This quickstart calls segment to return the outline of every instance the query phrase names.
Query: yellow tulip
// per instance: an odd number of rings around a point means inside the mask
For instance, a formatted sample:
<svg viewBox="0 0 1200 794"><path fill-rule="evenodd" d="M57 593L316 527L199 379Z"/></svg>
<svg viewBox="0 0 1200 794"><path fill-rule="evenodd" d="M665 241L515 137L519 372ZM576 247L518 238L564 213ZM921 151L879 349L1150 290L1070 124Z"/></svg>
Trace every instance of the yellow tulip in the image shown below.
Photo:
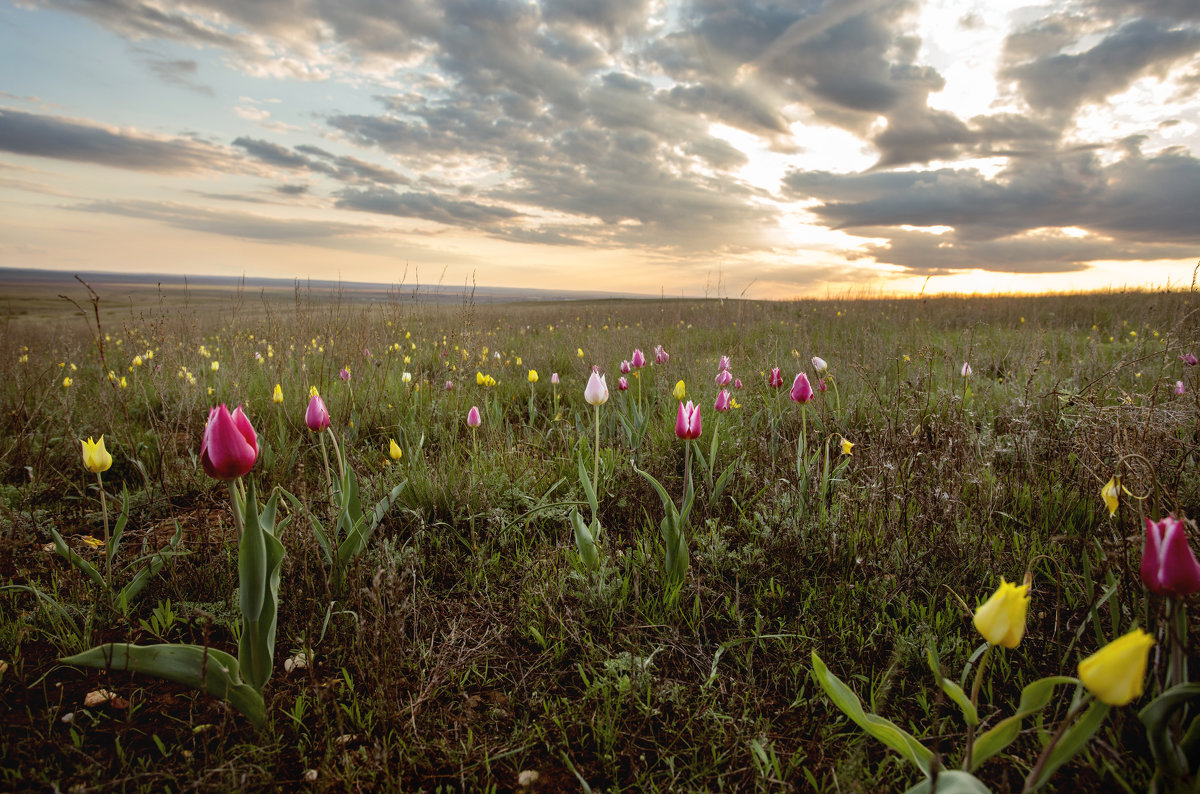
<svg viewBox="0 0 1200 794"><path fill-rule="evenodd" d="M841 441L841 446L842 454L847 456L852 454L852 448L854 447L854 443L848 440L843 437Z"/></svg>
<svg viewBox="0 0 1200 794"><path fill-rule="evenodd" d="M538 374L536 370L530 369L528 373L528 379L529 383L534 384L538 382Z"/></svg>
<svg viewBox="0 0 1200 794"><path fill-rule="evenodd" d="M73 382L71 378L68 376L63 378L62 384L63 388L70 388Z"/></svg>
<svg viewBox="0 0 1200 794"><path fill-rule="evenodd" d="M1097 699L1111 706L1124 706L1142 694L1150 648L1155 644L1152 637L1140 628L1132 631L1108 644L1079 663L1078 674L1083 684Z"/></svg>
<svg viewBox="0 0 1200 794"><path fill-rule="evenodd" d="M481 386L485 385L486 380L484 375L479 371L477 371L477 375L476 380L477 385Z"/></svg>
<svg viewBox="0 0 1200 794"><path fill-rule="evenodd" d="M281 385L277 383L274 388L272 399L273 403L278 404L282 404L284 399L282 390Z"/></svg>
<svg viewBox="0 0 1200 794"><path fill-rule="evenodd" d="M84 466L92 473L100 473L108 470L112 464L112 458L105 448L103 434L97 442L91 436L85 441L81 441L83 462Z"/></svg>
<svg viewBox="0 0 1200 794"><path fill-rule="evenodd" d="M1110 512L1110 516L1116 515L1118 509L1120 485L1120 475L1114 475L1101 490L1101 496Z"/></svg>
<svg viewBox="0 0 1200 794"><path fill-rule="evenodd" d="M401 448L394 439L389 439L390 443L389 450L389 455L392 460L397 461L401 459L403 453Z"/></svg>
<svg viewBox="0 0 1200 794"><path fill-rule="evenodd" d="M314 386L310 386L310 399L319 396L318 389Z"/></svg>
<svg viewBox="0 0 1200 794"><path fill-rule="evenodd" d="M1006 582L1002 577L1000 586L996 591L976 612L974 618L974 625L981 635L990 643L1016 649L1024 635L1026 623L1026 614L1030 599L1028 594L1029 584L1016 585Z"/></svg>
<svg viewBox="0 0 1200 794"><path fill-rule="evenodd" d="M685 397L686 389L684 380L679 380L673 390L673 395L677 400L682 401Z"/></svg>

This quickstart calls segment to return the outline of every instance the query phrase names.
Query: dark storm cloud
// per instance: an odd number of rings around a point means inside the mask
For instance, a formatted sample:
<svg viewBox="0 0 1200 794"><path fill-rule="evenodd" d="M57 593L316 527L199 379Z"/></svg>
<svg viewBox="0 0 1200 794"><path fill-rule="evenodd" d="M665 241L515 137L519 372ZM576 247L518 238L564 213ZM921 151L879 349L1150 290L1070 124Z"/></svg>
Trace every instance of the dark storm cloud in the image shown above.
<svg viewBox="0 0 1200 794"><path fill-rule="evenodd" d="M210 145L186 138L154 138L133 132L115 131L83 121L0 108L0 150L26 155L97 164L133 170L156 172L189 172L224 168L231 160L225 152Z"/></svg>
<svg viewBox="0 0 1200 794"><path fill-rule="evenodd" d="M435 194L413 192L401 193L385 188L347 189L340 192L336 205L341 208L402 217L418 218L455 226L478 227L512 219L520 215L516 211L502 207L485 205L472 201L448 199Z"/></svg>

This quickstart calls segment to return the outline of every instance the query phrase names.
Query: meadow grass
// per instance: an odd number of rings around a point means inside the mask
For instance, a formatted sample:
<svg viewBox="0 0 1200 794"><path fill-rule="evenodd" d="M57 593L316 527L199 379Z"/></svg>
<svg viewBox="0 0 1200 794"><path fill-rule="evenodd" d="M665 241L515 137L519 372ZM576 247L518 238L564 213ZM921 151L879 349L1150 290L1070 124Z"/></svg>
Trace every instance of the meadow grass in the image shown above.
<svg viewBox="0 0 1200 794"><path fill-rule="evenodd" d="M1200 293L1138 292L1032 297L792 301L651 301L433 306L396 295L373 302L297 292L288 299L241 294L123 304L119 296L87 295L0 318L0 582L21 586L0 592L0 789L67 790L514 790L699 791L748 790L880 791L905 789L918 778L835 709L809 675L813 650L869 705L953 760L966 728L933 679L924 655L931 646L953 680L979 642L969 612L1000 583L1033 572L1032 606L1021 646L995 654L980 706L985 721L1011 712L1023 685L1044 674L1074 674L1078 659L1134 625L1153 626L1162 600L1147 596L1138 575L1144 515L1199 513L1200 380L1179 354L1200 349ZM102 641L187 642L236 649L238 569L235 532L224 486L204 475L197 454L210 406L242 404L260 435L259 489L284 486L324 520L333 516L320 447L303 422L311 386L318 389L369 505L404 480L407 486L341 584L332 581L306 520L288 524L274 676L266 686L268 726L259 732L218 700L149 677L81 670L55 661ZM189 555L172 559L125 617L103 604L90 581L47 547L54 527L81 556L99 558L83 539L103 535L96 480L81 467L79 439L103 435L115 462L103 479L110 495L129 490L129 523L117 561L159 549L179 525ZM688 534L691 567L679 588L664 587L660 500L633 465L682 494L685 447L674 435L676 381L702 407L704 456L716 422L714 377L721 354L744 385L720 425L719 468L735 466L727 488L714 499L701 464ZM1071 791L1145 790L1152 766L1133 706L1114 710L1097 739L1054 780ZM568 513L585 502L576 474L580 455L592 466L593 414L582 393L593 364L606 374L611 397L600 410L599 518L604 528L599 571L579 564ZM1005 757L986 763L979 776L997 791L1016 789L1040 750L1038 725L1030 725ZM820 355L837 385L802 409L766 384L770 367L781 366L786 384ZM843 437L855 446L840 478L801 489L795 450L803 426L809 446L839 462ZM670 361L641 369L629 392L616 390L619 362L662 344ZM643 437L618 419L640 391L649 417ZM1098 491L1117 472L1128 490L1111 518ZM119 698L85 708L84 695L101 687ZM1066 701L1052 703L1043 730L1066 712ZM465 422L474 404L484 420L475 432ZM1165 660L1154 655L1150 679L1161 680ZM476 385L476 372L496 378L492 388ZM309 665L283 669L300 652Z"/></svg>

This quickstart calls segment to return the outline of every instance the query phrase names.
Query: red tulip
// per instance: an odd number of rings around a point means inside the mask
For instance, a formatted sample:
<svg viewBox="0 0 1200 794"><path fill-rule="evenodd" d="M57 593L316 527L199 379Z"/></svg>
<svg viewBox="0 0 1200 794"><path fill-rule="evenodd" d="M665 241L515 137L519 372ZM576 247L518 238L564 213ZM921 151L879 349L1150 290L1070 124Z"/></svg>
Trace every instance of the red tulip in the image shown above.
<svg viewBox="0 0 1200 794"><path fill-rule="evenodd" d="M814 396L813 388L809 382L806 374L802 372L797 375L790 392L790 398L795 402L802 404L812 400Z"/></svg>
<svg viewBox="0 0 1200 794"><path fill-rule="evenodd" d="M313 394L307 407L305 419L307 427L314 432L320 432L330 426L330 417L326 407L322 399L319 394Z"/></svg>
<svg viewBox="0 0 1200 794"><path fill-rule="evenodd" d="M628 390L629 386L628 380L625 376L618 377L617 386L620 391L624 391Z"/></svg>
<svg viewBox="0 0 1200 794"><path fill-rule="evenodd" d="M632 369L631 363L627 360L621 362L620 367L620 372L623 374L629 374Z"/></svg>
<svg viewBox="0 0 1200 794"><path fill-rule="evenodd" d="M1200 591L1200 566L1188 542L1184 522L1170 515L1157 522L1146 519L1146 536L1141 569L1141 576L1148 589L1155 593L1180 597Z"/></svg>
<svg viewBox="0 0 1200 794"><path fill-rule="evenodd" d="M780 388L784 386L784 381L779 367L776 367L771 370L769 378L769 385L773 388Z"/></svg>
<svg viewBox="0 0 1200 794"><path fill-rule="evenodd" d="M678 438L684 440L700 438L702 430L700 410L690 401L685 405L680 401L675 431Z"/></svg>
<svg viewBox="0 0 1200 794"><path fill-rule="evenodd" d="M259 453L256 434L250 422L239 405L231 414L223 404L211 409L202 439L200 454L202 466L207 474L215 479L228 480L236 479L248 473L256 461Z"/></svg>

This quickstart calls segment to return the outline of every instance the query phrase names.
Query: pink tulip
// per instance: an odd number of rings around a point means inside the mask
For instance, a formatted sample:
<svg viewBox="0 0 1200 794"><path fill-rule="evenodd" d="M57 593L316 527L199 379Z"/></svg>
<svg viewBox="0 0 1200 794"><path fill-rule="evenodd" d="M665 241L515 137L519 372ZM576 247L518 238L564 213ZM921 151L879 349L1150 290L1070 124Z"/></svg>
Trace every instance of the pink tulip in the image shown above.
<svg viewBox="0 0 1200 794"><path fill-rule="evenodd" d="M779 367L776 367L771 370L769 378L769 385L773 388L780 388L784 386L784 381Z"/></svg>
<svg viewBox="0 0 1200 794"><path fill-rule="evenodd" d="M1200 566L1188 542L1184 522L1170 515L1156 523L1146 518L1146 536L1140 575L1149 590L1159 594L1181 597L1200 591Z"/></svg>
<svg viewBox="0 0 1200 794"><path fill-rule="evenodd" d="M698 439L701 435L702 430L700 410L689 400L686 406L680 401L675 431L678 438L683 440Z"/></svg>
<svg viewBox="0 0 1200 794"><path fill-rule="evenodd" d="M733 378L732 374L727 370L721 370L716 377L715 380L716 385L723 387L727 386L732 382Z"/></svg>
<svg viewBox="0 0 1200 794"><path fill-rule="evenodd" d="M306 411L305 420L307 427L313 432L320 432L330 426L330 417L326 407L322 399L319 394L315 394L311 397Z"/></svg>
<svg viewBox="0 0 1200 794"><path fill-rule="evenodd" d="M632 358L632 366L638 370L646 365L646 359L642 351L638 348L633 351Z"/></svg>
<svg viewBox="0 0 1200 794"><path fill-rule="evenodd" d="M661 365L668 363L669 359L669 355L661 345L656 345L655 350L655 363Z"/></svg>
<svg viewBox="0 0 1200 794"><path fill-rule="evenodd" d="M201 462L206 473L213 478L224 480L236 479L248 473L256 461L259 453L255 431L239 405L232 414L224 404L211 409L202 439L200 452Z"/></svg>
<svg viewBox="0 0 1200 794"><path fill-rule="evenodd" d="M822 374L827 370L828 366L827 362L822 358L814 356L811 360L814 369L818 374Z"/></svg>
<svg viewBox="0 0 1200 794"><path fill-rule="evenodd" d="M796 377L790 392L790 397L792 401L802 404L806 403L812 400L814 396L814 391L807 377L806 373L801 372Z"/></svg>
<svg viewBox="0 0 1200 794"><path fill-rule="evenodd" d="M627 360L623 360L620 365L620 372L626 375L630 373L632 368L631 363Z"/></svg>
<svg viewBox="0 0 1200 794"><path fill-rule="evenodd" d="M731 397L728 391L723 389L719 393L714 404L714 409L718 412L727 412L730 408Z"/></svg>
<svg viewBox="0 0 1200 794"><path fill-rule="evenodd" d="M445 382L444 391L451 391L454 389L454 385L452 381L448 380Z"/></svg>
<svg viewBox="0 0 1200 794"><path fill-rule="evenodd" d="M818 384L818 391L823 393L827 391L827 383L825 378L820 378Z"/></svg>
<svg viewBox="0 0 1200 794"><path fill-rule="evenodd" d="M625 391L629 389L629 384L627 378L623 376L618 378L617 384L619 391Z"/></svg>
<svg viewBox="0 0 1200 794"><path fill-rule="evenodd" d="M745 388L740 378L734 380L733 387L739 390Z"/></svg>
<svg viewBox="0 0 1200 794"><path fill-rule="evenodd" d="M341 368L339 375L343 382L347 382L351 379L351 375L350 371L346 368Z"/></svg>
<svg viewBox="0 0 1200 794"><path fill-rule="evenodd" d="M726 355L719 356L718 371L727 370L731 369L730 357Z"/></svg>
<svg viewBox="0 0 1200 794"><path fill-rule="evenodd" d="M609 399L609 393L606 382L606 376L599 375L599 367L594 367L584 391L584 395L585 401L592 405L597 406L604 404Z"/></svg>
<svg viewBox="0 0 1200 794"><path fill-rule="evenodd" d="M1180 396L1184 395L1186 390L1183 381L1179 379L1174 387L1174 394Z"/></svg>
<svg viewBox="0 0 1200 794"><path fill-rule="evenodd" d="M551 377L551 382L553 385L557 385L560 383L560 379L558 373L554 372Z"/></svg>
<svg viewBox="0 0 1200 794"><path fill-rule="evenodd" d="M1197 356L1190 352L1188 352L1181 355L1180 358L1184 365L1189 366L1196 366L1200 361Z"/></svg>
<svg viewBox="0 0 1200 794"><path fill-rule="evenodd" d="M964 363L960 371L962 377L967 378L971 376L973 371L968 361Z"/></svg>
<svg viewBox="0 0 1200 794"><path fill-rule="evenodd" d="M480 412L477 406L472 406L468 413L467 422L468 426L475 428L479 427L481 424L481 417Z"/></svg>

